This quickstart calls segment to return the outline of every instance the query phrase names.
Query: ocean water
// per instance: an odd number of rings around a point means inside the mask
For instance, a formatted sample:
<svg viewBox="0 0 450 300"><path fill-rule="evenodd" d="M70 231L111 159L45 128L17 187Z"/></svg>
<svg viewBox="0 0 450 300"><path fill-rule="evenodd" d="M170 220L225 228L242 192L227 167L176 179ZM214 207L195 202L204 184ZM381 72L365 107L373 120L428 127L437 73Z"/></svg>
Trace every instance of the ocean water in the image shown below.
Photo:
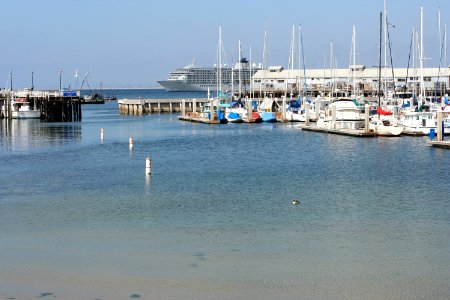
<svg viewBox="0 0 450 300"><path fill-rule="evenodd" d="M363 139L301 131L295 124L247 124L205 125L178 121L175 115L122 116L118 114L117 102L83 106L83 121L78 123L42 123L32 120L0 122L0 299L126 299L130 298L153 299L450 299L450 201L449 190L450 151L427 147L425 138L408 137ZM152 175L145 175L145 157L152 157ZM129 136L134 137L134 148L129 149ZM104 139L100 140L100 128L104 128ZM300 199L300 205L291 204L294 199Z"/></svg>

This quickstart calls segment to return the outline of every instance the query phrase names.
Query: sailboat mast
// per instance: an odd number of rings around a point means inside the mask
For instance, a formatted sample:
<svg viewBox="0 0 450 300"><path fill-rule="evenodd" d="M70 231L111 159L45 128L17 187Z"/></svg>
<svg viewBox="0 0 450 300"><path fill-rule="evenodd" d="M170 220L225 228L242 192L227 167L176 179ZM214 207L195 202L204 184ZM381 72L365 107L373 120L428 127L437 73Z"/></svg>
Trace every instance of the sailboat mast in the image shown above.
<svg viewBox="0 0 450 300"><path fill-rule="evenodd" d="M13 89L13 81L12 68L10 68L10 89L11 93Z"/></svg>
<svg viewBox="0 0 450 300"><path fill-rule="evenodd" d="M423 47L424 42L423 39L423 7L421 7L420 12L420 99L422 102L423 105L424 97L424 84L423 79L424 81L423 70L424 50Z"/></svg>
<svg viewBox="0 0 450 300"><path fill-rule="evenodd" d="M330 69L331 83L330 98L331 98L333 94L334 84L333 67L334 67L333 64L333 40L331 40L330 45Z"/></svg>
<svg viewBox="0 0 450 300"><path fill-rule="evenodd" d="M285 97L287 97L287 93L289 85L289 80L292 76L291 72L293 71L294 61L295 41L295 25L293 25L292 28L291 40L290 49L289 61L288 65L289 69L286 76L286 82L285 86L286 90L285 93ZM291 87L290 96L292 100L292 85L291 83Z"/></svg>
<svg viewBox="0 0 450 300"><path fill-rule="evenodd" d="M242 55L241 46L241 42L239 39L239 62L238 67L239 67L238 71L239 89L239 98L241 97L242 93L242 83L241 79L242 63Z"/></svg>
<svg viewBox="0 0 450 300"><path fill-rule="evenodd" d="M383 89L384 101L388 100L387 99L387 48L388 44L387 37L387 28L388 24L387 19L387 7L386 0L384 0L384 23L383 21L384 27L384 91Z"/></svg>
<svg viewBox="0 0 450 300"><path fill-rule="evenodd" d="M250 71L249 77L250 93L250 98L253 98L253 87L252 80L253 82L252 73L252 48L250 44L249 52L250 50L249 57L250 67L249 71Z"/></svg>
<svg viewBox="0 0 450 300"><path fill-rule="evenodd" d="M267 28L264 33L264 37L263 54L263 60L264 78L264 88L263 86L264 92L264 99L266 96L266 80L267 76L266 71L267 71L266 60L266 52L267 32Z"/></svg>
<svg viewBox="0 0 450 300"><path fill-rule="evenodd" d="M219 30L219 91L222 91L222 28L220 25Z"/></svg>
<svg viewBox="0 0 450 300"><path fill-rule="evenodd" d="M380 21L379 27L380 25L379 40L379 57L378 76L378 107L382 106L381 105L381 66L382 48L382 27L383 19L382 12L380 12L380 18L379 23Z"/></svg>
<svg viewBox="0 0 450 300"><path fill-rule="evenodd" d="M356 100L356 81L355 74L356 56L356 32L355 25L353 25L353 32L352 45L353 63L352 61L353 66L352 68L353 90L353 94Z"/></svg>
<svg viewBox="0 0 450 300"><path fill-rule="evenodd" d="M308 92L306 78L306 72L305 61L304 48L302 36L302 30L301 25L299 25L300 39L300 41L299 41L301 45L302 59L304 78L304 83L305 93L306 101L308 101Z"/></svg>

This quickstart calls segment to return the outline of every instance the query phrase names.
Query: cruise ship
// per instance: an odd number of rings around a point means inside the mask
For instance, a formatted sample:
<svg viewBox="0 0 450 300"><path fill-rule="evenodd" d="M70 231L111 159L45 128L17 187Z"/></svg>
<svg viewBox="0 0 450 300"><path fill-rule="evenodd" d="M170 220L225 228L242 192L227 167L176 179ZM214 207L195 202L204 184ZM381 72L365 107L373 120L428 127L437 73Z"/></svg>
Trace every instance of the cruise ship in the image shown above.
<svg viewBox="0 0 450 300"><path fill-rule="evenodd" d="M259 70L261 70L261 65L254 64L251 66L246 58L242 58L239 63L238 63L232 68L225 65L220 68L218 66L208 67L200 67L195 64L195 61L189 65L172 72L167 80L159 81L157 82L168 91L178 92L195 91L217 91L218 87L218 78L219 70L221 70L222 91L232 91L231 81L233 76L234 86L234 90L239 90L239 72L241 77L241 89L244 93L249 90L251 77Z"/></svg>

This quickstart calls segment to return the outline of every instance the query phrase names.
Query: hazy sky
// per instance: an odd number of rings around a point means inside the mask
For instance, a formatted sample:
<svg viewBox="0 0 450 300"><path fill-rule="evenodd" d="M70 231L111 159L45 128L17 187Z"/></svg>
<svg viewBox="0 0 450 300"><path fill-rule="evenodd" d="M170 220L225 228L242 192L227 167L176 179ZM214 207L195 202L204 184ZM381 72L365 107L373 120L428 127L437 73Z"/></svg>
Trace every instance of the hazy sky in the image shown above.
<svg viewBox="0 0 450 300"><path fill-rule="evenodd" d="M59 73L62 68L63 86L75 85L74 76L76 70L80 73L79 84L86 72L90 72L88 78L91 86L98 86L102 81L104 87L132 87L155 86L157 80L166 79L170 71L188 64L194 59L199 65L210 66L216 63L216 52L219 24L222 24L223 40L229 64L236 60L238 55L238 39L242 42L243 54L248 57L251 44L253 62L262 62L264 28L268 27L268 65L288 65L292 25L302 24L306 66L310 68L322 68L324 52L329 65L330 40L334 41L334 50L339 67L348 67L352 35L352 26L356 25L357 37L357 64L376 65L378 60L378 50L379 12L383 10L383 0L374 0L252 1L174 0L168 1L130 0L11 0L2 2L1 8L0 87L5 87L12 67L14 88L23 88L31 85L31 72L34 71L35 88L59 88ZM420 5L424 7L424 33L426 64L430 66L439 66L438 8L441 7L441 27L450 19L450 0L387 0L389 22L395 25L390 32L395 66L403 67L407 65L412 28L420 26Z"/></svg>

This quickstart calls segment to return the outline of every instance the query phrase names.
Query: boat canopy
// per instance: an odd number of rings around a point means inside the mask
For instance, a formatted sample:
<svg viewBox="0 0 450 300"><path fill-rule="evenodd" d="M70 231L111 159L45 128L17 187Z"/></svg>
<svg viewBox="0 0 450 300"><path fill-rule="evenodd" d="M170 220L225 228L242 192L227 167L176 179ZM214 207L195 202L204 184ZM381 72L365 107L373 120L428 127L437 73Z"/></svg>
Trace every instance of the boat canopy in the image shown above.
<svg viewBox="0 0 450 300"><path fill-rule="evenodd" d="M392 112L386 111L384 111L381 107L377 107L377 113L380 115L392 115Z"/></svg>

